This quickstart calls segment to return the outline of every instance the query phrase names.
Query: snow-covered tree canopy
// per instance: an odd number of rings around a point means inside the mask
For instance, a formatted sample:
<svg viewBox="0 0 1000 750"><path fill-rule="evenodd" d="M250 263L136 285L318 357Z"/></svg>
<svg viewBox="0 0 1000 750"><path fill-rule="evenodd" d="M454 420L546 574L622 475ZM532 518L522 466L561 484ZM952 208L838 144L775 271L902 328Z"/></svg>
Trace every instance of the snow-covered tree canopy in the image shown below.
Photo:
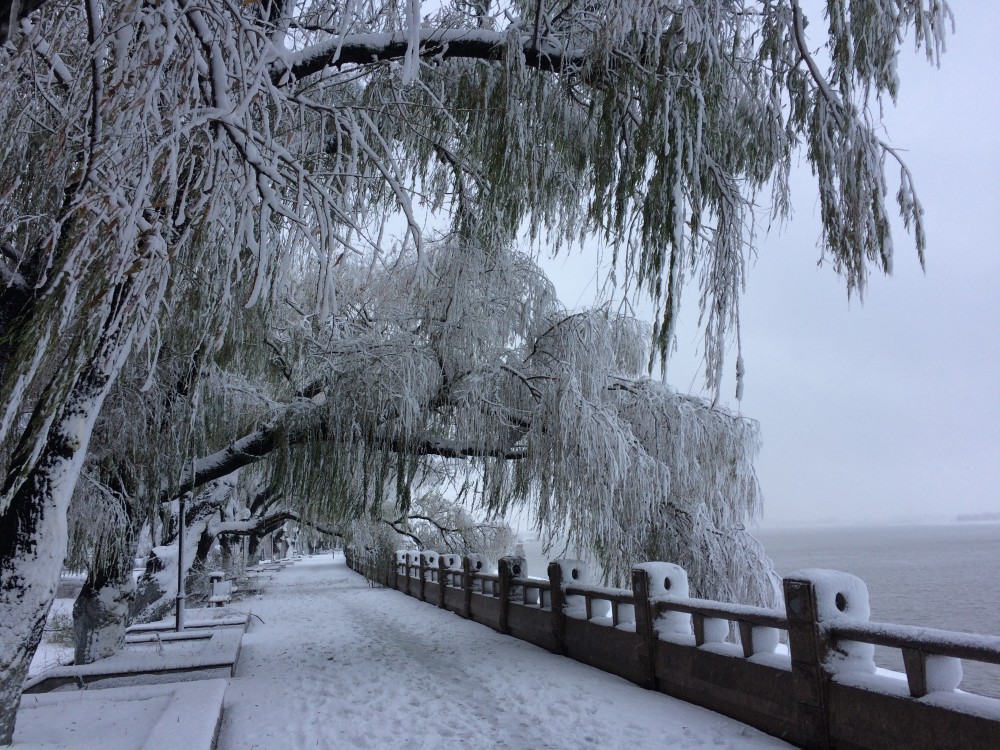
<svg viewBox="0 0 1000 750"><path fill-rule="evenodd" d="M387 523L394 515L435 515L448 527L447 514L413 508L411 498L432 496L433 489L447 484L489 516L502 518L509 510L529 509L543 535L570 539L582 549L592 549L610 577L621 580L636 561L651 558L678 560L690 567L703 594L745 600L767 600L771 594L766 565L742 526L760 511L760 492L751 466L759 444L756 424L642 376L650 339L645 325L602 309L569 314L555 298L550 282L527 255L507 249L490 250L451 238L383 266L344 261L337 276L338 313L324 317L306 313L307 304L276 305L272 311L266 356L285 381L256 381L260 405L271 406L263 426L242 434L244 419L228 418L233 441L182 470L179 488L204 484L267 457L266 481L300 517L341 524L364 517ZM227 387L249 392L252 378L231 378ZM215 424L226 422L226 408L215 406Z"/></svg>
<svg viewBox="0 0 1000 750"><path fill-rule="evenodd" d="M787 173L797 150L804 150L818 178L826 253L851 290L863 289L869 266L892 267L884 160L894 154L877 136L880 99L896 95L895 55L907 32L936 61L949 15L946 3L923 0L828 2L825 34L808 27L797 0L649 0L483 3L355 2L57 2L4 3L20 20L0 55L0 121L6 142L0 172L5 281L18 323L6 336L3 435L9 430L34 385L50 382L47 401L58 404L86 360L110 332L156 347L155 319L175 275L196 272L218 304L204 322L205 330L224 338L224 308L267 297L286 262L289 235L306 238L322 310L332 304L329 281L339 258L380 244L383 211L401 212L411 220L409 240L421 246L415 203L446 213L463 236L494 246L507 243L525 226L550 244L598 234L622 257L631 282L646 287L661 304L654 336L661 357L668 353L684 281L696 278L702 308L708 381L718 388L725 339L738 317L738 298L758 219L788 212ZM903 166L898 205L923 252L921 209ZM38 453L45 420L27 434L26 453ZM53 382L44 363L55 360L68 365ZM249 290L234 298L233 280L250 278Z"/></svg>

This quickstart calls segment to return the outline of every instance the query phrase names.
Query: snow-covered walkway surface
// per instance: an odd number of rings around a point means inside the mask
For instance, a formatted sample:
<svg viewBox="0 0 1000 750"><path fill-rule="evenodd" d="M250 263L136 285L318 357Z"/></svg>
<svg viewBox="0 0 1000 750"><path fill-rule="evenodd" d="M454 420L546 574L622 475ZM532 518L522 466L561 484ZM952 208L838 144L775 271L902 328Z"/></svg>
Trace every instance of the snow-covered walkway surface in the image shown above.
<svg viewBox="0 0 1000 750"><path fill-rule="evenodd" d="M265 595L251 603L257 618L245 637L237 673L226 692L219 750L330 747L373 748L631 748L766 748L790 746L731 719L648 690L476 624L395 591L372 588L339 557L324 556L305 559L276 576Z"/></svg>

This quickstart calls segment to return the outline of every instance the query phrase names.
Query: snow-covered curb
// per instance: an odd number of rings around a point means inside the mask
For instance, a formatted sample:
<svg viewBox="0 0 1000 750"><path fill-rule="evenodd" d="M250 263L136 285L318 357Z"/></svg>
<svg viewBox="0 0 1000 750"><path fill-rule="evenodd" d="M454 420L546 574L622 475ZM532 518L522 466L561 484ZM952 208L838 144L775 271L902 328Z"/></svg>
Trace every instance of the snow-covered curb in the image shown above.
<svg viewBox="0 0 1000 750"><path fill-rule="evenodd" d="M227 681L222 678L203 681L111 688L101 690L64 692L23 696L18 714L13 749L56 750L62 748L77 750L140 750L144 748L183 748L187 750L210 750L214 746L220 724Z"/></svg>
<svg viewBox="0 0 1000 750"><path fill-rule="evenodd" d="M79 683L108 685L145 684L166 679L188 679L211 676L221 677L234 675L244 632L240 627L221 627L211 631L210 638L198 637L184 641L175 640L132 645L132 650L125 650L111 657L88 664L55 667L27 681L24 689L24 693L45 692L61 685Z"/></svg>

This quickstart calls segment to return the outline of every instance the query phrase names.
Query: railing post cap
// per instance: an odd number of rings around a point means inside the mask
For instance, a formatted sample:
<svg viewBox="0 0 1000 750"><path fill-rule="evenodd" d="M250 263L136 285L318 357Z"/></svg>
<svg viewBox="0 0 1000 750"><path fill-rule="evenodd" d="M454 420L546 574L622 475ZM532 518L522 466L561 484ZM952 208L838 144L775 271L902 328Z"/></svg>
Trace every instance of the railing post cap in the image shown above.
<svg viewBox="0 0 1000 750"><path fill-rule="evenodd" d="M649 596L653 597L657 596L668 595L683 597L689 597L689 581L687 571L682 567L673 563L658 561L652 561L638 564L633 566L633 571L645 571L649 577Z"/></svg>
<svg viewBox="0 0 1000 750"><path fill-rule="evenodd" d="M590 582L589 568L586 562L578 559L558 559L551 562L559 566L563 585L586 584Z"/></svg>
<svg viewBox="0 0 1000 750"><path fill-rule="evenodd" d="M437 566L438 562L439 553L435 551L431 550L423 550L420 554L424 564L433 566Z"/></svg>
<svg viewBox="0 0 1000 750"><path fill-rule="evenodd" d="M815 593L815 616L818 623L849 620L867 622L871 616L867 586L859 577L840 571L821 569L803 569L794 572L784 579L785 600L790 624L796 620L802 625L804 620L813 616L812 608L803 599L803 589L807 584ZM827 643L824 657L825 667L830 673L851 672L873 674L876 669L874 661L874 645L866 642L835 639Z"/></svg>
<svg viewBox="0 0 1000 750"><path fill-rule="evenodd" d="M522 578L527 577L527 562L525 557L520 555L511 555L505 556L500 560L508 565L513 577Z"/></svg>
<svg viewBox="0 0 1000 750"><path fill-rule="evenodd" d="M787 601L789 589L788 583L794 584L809 583L814 588L816 599L816 612L819 622L834 619L847 619L865 621L870 620L870 606L868 589L864 581L855 575L840 571L815 568L796 570L784 579Z"/></svg>
<svg viewBox="0 0 1000 750"><path fill-rule="evenodd" d="M489 563L485 556L478 554L469 554L466 556L470 563L470 568L473 572L486 573L490 573L495 572L495 568Z"/></svg>

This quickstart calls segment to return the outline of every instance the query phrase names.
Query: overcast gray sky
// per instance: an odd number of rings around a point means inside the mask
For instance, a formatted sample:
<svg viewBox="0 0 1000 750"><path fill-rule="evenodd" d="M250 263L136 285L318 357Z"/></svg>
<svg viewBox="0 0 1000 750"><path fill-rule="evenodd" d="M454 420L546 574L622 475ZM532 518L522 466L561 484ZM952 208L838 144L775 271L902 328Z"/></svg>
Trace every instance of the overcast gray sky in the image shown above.
<svg viewBox="0 0 1000 750"><path fill-rule="evenodd" d="M955 0L956 27L939 70L908 48L901 59L899 104L884 117L888 140L904 150L925 209L929 243L926 274L920 269L912 239L897 225L894 276L872 278L863 304L847 298L844 283L827 267L818 268L819 211L811 176L804 166L793 182L794 219L780 232L761 239L743 302L743 348L747 371L743 402L734 402L732 377L723 396L729 406L760 421L765 443L757 466L766 501L763 525L806 524L826 521L857 522L946 520L960 513L1000 510L1000 244L997 239L1000 214L1000 65L1000 3L995 0ZM593 301L598 271L591 252L544 263L566 304L573 307ZM682 330L668 380L681 391L700 388L700 337L689 325ZM898 170L887 169L892 195ZM687 305L696 305L696 289L687 294Z"/></svg>

